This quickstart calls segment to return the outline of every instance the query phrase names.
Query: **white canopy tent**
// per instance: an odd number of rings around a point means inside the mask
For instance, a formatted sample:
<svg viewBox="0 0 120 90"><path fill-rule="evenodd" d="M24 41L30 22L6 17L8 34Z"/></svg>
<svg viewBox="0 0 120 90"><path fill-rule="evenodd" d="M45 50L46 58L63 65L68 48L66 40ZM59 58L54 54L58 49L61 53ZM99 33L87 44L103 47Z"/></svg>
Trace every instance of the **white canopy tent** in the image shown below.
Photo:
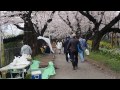
<svg viewBox="0 0 120 90"><path fill-rule="evenodd" d="M55 53L53 52L55 51L53 51L51 43L49 38L45 38L45 37L40 36L36 39L41 39L45 41L48 45L50 48L51 52Z"/></svg>

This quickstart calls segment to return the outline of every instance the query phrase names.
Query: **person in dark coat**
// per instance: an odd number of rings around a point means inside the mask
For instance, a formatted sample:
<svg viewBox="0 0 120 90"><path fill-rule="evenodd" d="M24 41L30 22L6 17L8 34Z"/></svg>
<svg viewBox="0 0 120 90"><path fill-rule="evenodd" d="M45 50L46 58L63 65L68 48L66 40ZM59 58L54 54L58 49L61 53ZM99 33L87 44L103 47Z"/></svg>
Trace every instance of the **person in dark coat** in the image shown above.
<svg viewBox="0 0 120 90"><path fill-rule="evenodd" d="M72 34L72 38L71 38L67 47L67 51L68 50L70 49L72 61L73 68L75 71L78 67L78 46L81 46L79 45L79 41L76 37L76 34Z"/></svg>
<svg viewBox="0 0 120 90"><path fill-rule="evenodd" d="M45 53L48 54L50 54L50 49L48 45L46 45Z"/></svg>
<svg viewBox="0 0 120 90"><path fill-rule="evenodd" d="M69 62L69 59L70 57L68 57L68 53L69 55L70 56L70 48L68 51L67 48L70 38L69 35L68 38L67 36L63 44L65 57L66 57L66 61Z"/></svg>

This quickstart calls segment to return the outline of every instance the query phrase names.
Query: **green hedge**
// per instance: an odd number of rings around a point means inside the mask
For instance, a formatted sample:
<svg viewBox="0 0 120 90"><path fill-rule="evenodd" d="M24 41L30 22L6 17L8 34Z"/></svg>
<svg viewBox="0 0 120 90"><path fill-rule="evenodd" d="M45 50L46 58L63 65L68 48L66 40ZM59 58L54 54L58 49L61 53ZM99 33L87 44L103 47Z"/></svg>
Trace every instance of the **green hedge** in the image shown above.
<svg viewBox="0 0 120 90"><path fill-rule="evenodd" d="M103 41L100 42L100 47L103 48L111 49L115 47L112 47L112 45L110 43ZM87 42L91 48L92 45L92 42L93 41L89 40Z"/></svg>

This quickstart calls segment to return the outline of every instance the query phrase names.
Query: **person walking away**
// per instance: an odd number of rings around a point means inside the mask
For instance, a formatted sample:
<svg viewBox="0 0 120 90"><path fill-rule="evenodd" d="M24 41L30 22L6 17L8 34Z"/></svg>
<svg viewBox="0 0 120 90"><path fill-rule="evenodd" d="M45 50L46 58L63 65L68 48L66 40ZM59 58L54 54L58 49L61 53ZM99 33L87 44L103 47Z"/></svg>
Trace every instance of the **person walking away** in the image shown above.
<svg viewBox="0 0 120 90"><path fill-rule="evenodd" d="M52 47L54 51L55 54L56 52L56 42L54 40L52 43Z"/></svg>
<svg viewBox="0 0 120 90"><path fill-rule="evenodd" d="M63 39L62 40L62 52L64 55L64 43L66 39L67 38Z"/></svg>
<svg viewBox="0 0 120 90"><path fill-rule="evenodd" d="M66 38L63 44L65 57L66 57L66 61L69 62L69 59L70 57L68 57L68 53L69 55L70 56L70 49L67 50L68 42L69 44L70 37L69 36L67 37Z"/></svg>
<svg viewBox="0 0 120 90"><path fill-rule="evenodd" d="M67 47L67 51L68 50L70 49L72 61L73 70L76 70L78 67L78 48L77 47L79 43L79 41L76 37L76 34L72 34L72 38L71 38Z"/></svg>
<svg viewBox="0 0 120 90"><path fill-rule="evenodd" d="M82 48L78 48L79 53L81 61L82 62L86 61L85 60L85 51L88 47L87 43L84 37L83 36L82 34L79 39L80 47Z"/></svg>
<svg viewBox="0 0 120 90"><path fill-rule="evenodd" d="M45 52L46 54L50 54L51 52L49 47L47 43L46 45Z"/></svg>
<svg viewBox="0 0 120 90"><path fill-rule="evenodd" d="M58 53L61 54L62 44L62 42L60 41L58 41L56 46L58 50Z"/></svg>

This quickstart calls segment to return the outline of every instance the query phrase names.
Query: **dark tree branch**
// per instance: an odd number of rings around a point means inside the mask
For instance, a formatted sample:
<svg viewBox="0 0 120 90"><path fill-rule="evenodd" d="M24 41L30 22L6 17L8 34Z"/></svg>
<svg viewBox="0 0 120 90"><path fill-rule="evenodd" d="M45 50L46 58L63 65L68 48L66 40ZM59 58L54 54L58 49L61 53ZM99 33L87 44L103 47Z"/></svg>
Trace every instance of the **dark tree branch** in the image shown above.
<svg viewBox="0 0 120 90"><path fill-rule="evenodd" d="M99 23L99 27L102 21L105 13L105 12L104 10L102 13L101 11L101 17Z"/></svg>
<svg viewBox="0 0 120 90"><path fill-rule="evenodd" d="M82 11L79 11L82 15L87 17L88 19L94 23L94 26L97 22L98 23L96 19L91 15L90 15L89 11L86 11L86 13Z"/></svg>
<svg viewBox="0 0 120 90"><path fill-rule="evenodd" d="M33 23L33 26L36 32L40 34L38 30L38 26L37 25Z"/></svg>
<svg viewBox="0 0 120 90"><path fill-rule="evenodd" d="M20 25L14 24L18 29L24 30L24 28L19 26Z"/></svg>
<svg viewBox="0 0 120 90"><path fill-rule="evenodd" d="M67 21L64 19L63 18L60 14L60 10L58 13L58 14L61 19L68 25L69 25Z"/></svg>
<svg viewBox="0 0 120 90"><path fill-rule="evenodd" d="M94 27L93 32L98 31L101 23L102 23L103 18L105 11L103 12L101 12L101 17L99 22L95 24L95 29Z"/></svg>
<svg viewBox="0 0 120 90"><path fill-rule="evenodd" d="M79 20L77 16L78 14L78 10L75 16L75 18L77 22L77 33L79 30L81 34L81 25L80 24L82 20L82 18L80 19Z"/></svg>
<svg viewBox="0 0 120 90"><path fill-rule="evenodd" d="M110 32L119 33L120 33L120 29L118 28L109 28L111 29L106 29L108 30L104 31L105 34Z"/></svg>
<svg viewBox="0 0 120 90"><path fill-rule="evenodd" d="M66 20L65 19L63 19L63 17L60 15L60 11L58 12L59 17L71 28L72 31L74 31L73 26L71 24L70 20L69 20L69 17L68 14L66 13L67 17ZM66 21L67 20L67 21Z"/></svg>
<svg viewBox="0 0 120 90"><path fill-rule="evenodd" d="M102 27L101 32L105 32L104 31L109 29L114 25L120 20L120 12L118 16L117 16L109 23L103 28Z"/></svg>
<svg viewBox="0 0 120 90"><path fill-rule="evenodd" d="M53 11L50 16L50 19L52 19L56 11Z"/></svg>
<svg viewBox="0 0 120 90"><path fill-rule="evenodd" d="M82 18L80 19L78 19L77 14L78 16L78 11L75 16L75 18L79 25L79 27L82 20Z"/></svg>
<svg viewBox="0 0 120 90"><path fill-rule="evenodd" d="M43 36L44 33L47 28L48 24L51 22L52 22L53 17L55 13L55 11L53 11L50 16L50 17L45 24L42 30L41 29L41 34L39 35Z"/></svg>
<svg viewBox="0 0 120 90"><path fill-rule="evenodd" d="M20 13L18 14L14 14L10 15L0 16L0 18L9 17L21 16L24 14Z"/></svg>

